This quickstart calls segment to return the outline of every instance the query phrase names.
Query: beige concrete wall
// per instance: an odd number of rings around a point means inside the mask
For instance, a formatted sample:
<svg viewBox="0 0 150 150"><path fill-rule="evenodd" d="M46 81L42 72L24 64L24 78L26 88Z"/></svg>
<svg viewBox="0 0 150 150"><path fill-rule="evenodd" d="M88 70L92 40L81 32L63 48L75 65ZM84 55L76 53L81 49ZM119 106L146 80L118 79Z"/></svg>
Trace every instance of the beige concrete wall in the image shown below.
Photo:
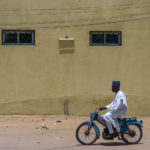
<svg viewBox="0 0 150 150"><path fill-rule="evenodd" d="M129 106L128 115L150 115L149 105L150 107L150 68L149 70L150 60L149 42L150 36L150 0L62 0L6 0L0 2L0 30L1 29L35 30L35 45L31 46L20 46L0 45L0 114L58 114L63 113L63 105L64 99L69 99L69 114L85 115L92 111L97 107L109 103L112 99L111 84L112 80L121 80L121 88L126 94ZM122 46L89 46L89 31L122 31ZM66 36L75 39L74 44L74 50L70 52L66 51L62 52L59 46L59 38L63 38Z"/></svg>

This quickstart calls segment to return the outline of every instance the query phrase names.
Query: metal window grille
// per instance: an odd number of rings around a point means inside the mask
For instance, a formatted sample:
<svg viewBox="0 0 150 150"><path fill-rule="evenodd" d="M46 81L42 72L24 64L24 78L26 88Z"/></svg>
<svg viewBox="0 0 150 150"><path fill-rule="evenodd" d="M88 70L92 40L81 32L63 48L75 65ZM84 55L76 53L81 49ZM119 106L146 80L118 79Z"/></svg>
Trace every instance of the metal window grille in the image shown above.
<svg viewBox="0 0 150 150"><path fill-rule="evenodd" d="M17 31L19 30L3 30L2 33L2 44L5 45L34 45L35 43L35 31L33 30L27 30L29 31L21 30Z"/></svg>
<svg viewBox="0 0 150 150"><path fill-rule="evenodd" d="M121 31L90 31L90 46L121 46L122 44L122 35Z"/></svg>

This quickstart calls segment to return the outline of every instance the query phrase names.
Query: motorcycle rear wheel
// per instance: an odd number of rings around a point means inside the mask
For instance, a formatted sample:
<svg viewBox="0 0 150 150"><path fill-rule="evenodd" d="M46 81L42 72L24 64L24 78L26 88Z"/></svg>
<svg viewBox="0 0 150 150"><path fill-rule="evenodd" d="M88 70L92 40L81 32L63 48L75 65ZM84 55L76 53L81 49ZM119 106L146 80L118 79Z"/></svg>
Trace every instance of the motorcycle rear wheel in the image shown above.
<svg viewBox="0 0 150 150"><path fill-rule="evenodd" d="M81 124L80 124L76 130L76 138L78 141L80 143L84 145L90 145L94 143L97 139L97 135L95 130L93 126L89 129L89 124L85 123Z"/></svg>
<svg viewBox="0 0 150 150"><path fill-rule="evenodd" d="M142 129L139 125L133 124L132 125L128 125L129 128L131 133L130 134L128 133L121 133L122 140L127 144L137 144L141 139L143 135Z"/></svg>

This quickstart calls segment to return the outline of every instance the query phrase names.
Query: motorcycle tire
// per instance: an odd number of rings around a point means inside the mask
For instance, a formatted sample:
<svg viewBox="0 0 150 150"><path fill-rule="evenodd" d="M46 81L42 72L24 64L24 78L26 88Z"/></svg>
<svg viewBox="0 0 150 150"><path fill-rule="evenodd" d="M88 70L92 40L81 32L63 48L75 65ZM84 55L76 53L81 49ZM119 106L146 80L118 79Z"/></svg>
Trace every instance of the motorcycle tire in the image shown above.
<svg viewBox="0 0 150 150"><path fill-rule="evenodd" d="M91 145L96 141L98 137L97 136L96 131L93 126L89 129L89 124L87 123L83 123L79 125L76 130L76 138L78 142L84 145ZM93 135L92 138L88 138L92 135Z"/></svg>
<svg viewBox="0 0 150 150"><path fill-rule="evenodd" d="M142 129L139 125L135 124L130 124L132 125L128 125L128 126L130 130L131 134L127 133L121 133L122 140L127 144L137 144L141 139L143 135L143 133Z"/></svg>

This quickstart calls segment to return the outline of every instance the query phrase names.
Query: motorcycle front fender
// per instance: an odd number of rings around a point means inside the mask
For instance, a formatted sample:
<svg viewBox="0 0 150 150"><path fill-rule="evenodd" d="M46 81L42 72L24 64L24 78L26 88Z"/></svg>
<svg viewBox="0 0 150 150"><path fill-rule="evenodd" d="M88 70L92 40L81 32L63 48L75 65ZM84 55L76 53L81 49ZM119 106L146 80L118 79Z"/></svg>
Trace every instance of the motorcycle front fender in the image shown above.
<svg viewBox="0 0 150 150"><path fill-rule="evenodd" d="M82 123L85 124L89 124L89 127L93 126L96 132L98 138L100 138L100 131L97 125L94 123L90 121L86 121Z"/></svg>

